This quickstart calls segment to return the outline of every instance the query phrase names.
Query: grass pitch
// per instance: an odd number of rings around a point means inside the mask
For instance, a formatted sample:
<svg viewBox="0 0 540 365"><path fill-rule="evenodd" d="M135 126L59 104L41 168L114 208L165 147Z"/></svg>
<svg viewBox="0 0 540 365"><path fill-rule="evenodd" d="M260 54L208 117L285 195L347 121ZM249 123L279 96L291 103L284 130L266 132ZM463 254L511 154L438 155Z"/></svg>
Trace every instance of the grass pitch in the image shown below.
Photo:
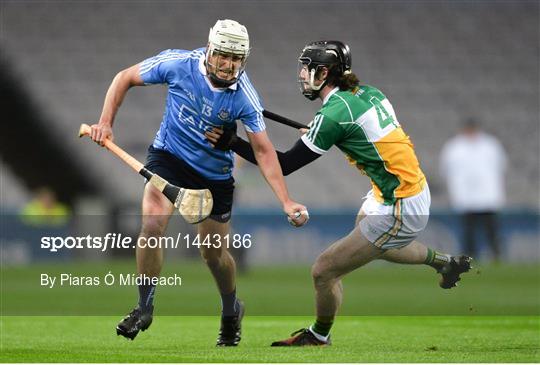
<svg viewBox="0 0 540 365"><path fill-rule="evenodd" d="M66 272L76 275L105 275L108 271L125 273L133 271L133 261L94 263L43 264L26 267L1 267L0 362L333 362L540 362L540 273L538 265L477 265L474 271L465 275L459 287L446 291L437 287L437 277L431 267L379 264L369 265L351 274L344 280L345 294L343 307L332 331L333 345L325 348L270 348L270 342L287 337L292 331L310 325L313 320L313 292L308 265L265 267L254 268L248 275L240 276L238 282L239 294L246 303L246 317L243 324L243 340L238 348L214 348L219 326L219 297L209 272L201 262L167 262L165 274L177 273L183 275L182 287L159 287L156 296L156 316L150 329L142 333L132 342L116 335L115 325L136 303L137 289L133 287L58 287L51 289L39 287L40 273L56 274Z"/></svg>
<svg viewBox="0 0 540 365"><path fill-rule="evenodd" d="M133 342L115 335L114 327L119 317L3 317L1 362L204 362L384 362L539 362L539 317L339 317L332 334L334 345L323 348L269 348L270 341L286 337L290 332L311 323L311 317L246 317L244 324L244 338L237 348L214 348L219 323L217 317L183 317L165 316L157 317L149 330L141 333Z"/></svg>

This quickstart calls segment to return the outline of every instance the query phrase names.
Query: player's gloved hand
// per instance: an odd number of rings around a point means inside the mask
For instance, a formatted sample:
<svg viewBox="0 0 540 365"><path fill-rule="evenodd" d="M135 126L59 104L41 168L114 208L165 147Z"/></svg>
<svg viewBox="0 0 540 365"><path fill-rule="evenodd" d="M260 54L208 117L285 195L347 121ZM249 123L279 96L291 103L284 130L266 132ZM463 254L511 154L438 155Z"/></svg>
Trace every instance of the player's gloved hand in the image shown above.
<svg viewBox="0 0 540 365"><path fill-rule="evenodd" d="M236 133L237 129L236 121L229 126L226 126L222 129L213 127L212 130L205 132L205 136L213 147L219 150L226 151L230 150L231 148L236 142L238 138Z"/></svg>
<svg viewBox="0 0 540 365"><path fill-rule="evenodd" d="M309 214L306 207L300 204L293 201L289 201L283 205L283 209L287 216L289 223L294 226L297 227L303 226L309 219Z"/></svg>

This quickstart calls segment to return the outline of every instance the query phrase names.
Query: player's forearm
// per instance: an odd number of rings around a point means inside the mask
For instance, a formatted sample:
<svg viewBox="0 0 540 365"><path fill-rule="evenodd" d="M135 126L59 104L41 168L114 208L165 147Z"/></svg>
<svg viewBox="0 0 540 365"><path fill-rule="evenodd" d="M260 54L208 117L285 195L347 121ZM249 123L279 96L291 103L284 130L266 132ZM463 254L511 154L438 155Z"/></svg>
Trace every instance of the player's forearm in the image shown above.
<svg viewBox="0 0 540 365"><path fill-rule="evenodd" d="M299 139L292 148L285 152L276 151L278 159L283 175L286 176L294 172L318 158L320 157L320 155L312 151L305 145L301 139ZM257 164L257 162L252 148L249 142L245 141L241 138L237 137L231 147L232 150L243 158L252 163Z"/></svg>
<svg viewBox="0 0 540 365"><path fill-rule="evenodd" d="M239 137L238 136L234 143L230 146L231 150L237 154L241 157L250 162L253 164L257 164L257 161L253 150L249 142L246 141ZM278 150L276 152L279 154Z"/></svg>
<svg viewBox="0 0 540 365"><path fill-rule="evenodd" d="M129 79L125 73L125 71L121 71L121 72L117 74L111 83L107 92L106 95L101 116L99 120L99 124L103 124L105 125L112 126L117 112L123 101L127 92L131 86Z"/></svg>
<svg viewBox="0 0 540 365"><path fill-rule="evenodd" d="M102 112L99 122L99 124L112 126L113 123L118 110L122 103L128 90L133 86L142 86L144 83L139 74L140 66L137 64L126 69L118 73L114 78L108 90L106 95Z"/></svg>
<svg viewBox="0 0 540 365"><path fill-rule="evenodd" d="M279 162L275 150L271 149L255 149L254 152L257 163L264 177L276 195L279 201L283 204L290 200L285 182Z"/></svg>

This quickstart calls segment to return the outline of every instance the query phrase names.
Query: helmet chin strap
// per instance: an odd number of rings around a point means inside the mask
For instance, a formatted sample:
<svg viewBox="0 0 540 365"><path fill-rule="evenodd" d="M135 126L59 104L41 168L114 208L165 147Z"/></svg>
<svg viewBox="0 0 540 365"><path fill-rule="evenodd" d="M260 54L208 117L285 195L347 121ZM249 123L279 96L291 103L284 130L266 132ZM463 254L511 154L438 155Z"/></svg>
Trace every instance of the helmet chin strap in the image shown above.
<svg viewBox="0 0 540 365"><path fill-rule="evenodd" d="M319 91L326 83L326 79L318 86L317 87L314 83L315 79L315 75L316 71L314 67L310 72L310 80L309 84L311 89L314 91Z"/></svg>
<svg viewBox="0 0 540 365"><path fill-rule="evenodd" d="M239 78L243 71L243 66L241 70L236 70L234 73L234 77L230 80L222 79L217 76L218 68L217 64L210 63L209 59L210 55L214 50L214 46L209 43L204 63L208 77L214 86L218 88L227 88L231 86L237 82ZM210 65L215 69L214 72L210 72L209 66Z"/></svg>
<svg viewBox="0 0 540 365"><path fill-rule="evenodd" d="M218 77L215 74L208 72L208 76L213 85L218 88L226 88L232 85L237 82L237 78L235 78L231 80L225 80Z"/></svg>
<svg viewBox="0 0 540 365"><path fill-rule="evenodd" d="M205 66L207 73L207 75L214 86L218 88L227 88L237 82L240 74L240 72L236 72L236 74L234 78L230 80L227 80L219 78L214 72L210 72L209 68L208 67L208 60L205 61Z"/></svg>
<svg viewBox="0 0 540 365"><path fill-rule="evenodd" d="M310 72L310 77L309 82L310 90L304 90L303 95L312 101L318 98L320 93L320 91L326 84L327 80L325 79L321 84L317 86L314 84L316 71L314 67Z"/></svg>

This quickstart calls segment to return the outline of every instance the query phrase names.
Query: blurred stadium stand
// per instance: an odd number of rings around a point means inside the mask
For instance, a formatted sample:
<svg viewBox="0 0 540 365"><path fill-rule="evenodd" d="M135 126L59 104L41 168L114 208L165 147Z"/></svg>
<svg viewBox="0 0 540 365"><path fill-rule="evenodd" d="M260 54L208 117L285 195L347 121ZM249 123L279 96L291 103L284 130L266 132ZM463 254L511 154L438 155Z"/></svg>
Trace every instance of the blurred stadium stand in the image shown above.
<svg viewBox="0 0 540 365"><path fill-rule="evenodd" d="M92 180L92 176L89 170L82 168L76 159L72 159L68 149L64 147L63 139L56 134L56 128L50 128L45 116L33 105L31 96L25 88L18 84L16 77L10 72L6 64L0 63L0 82L3 91L0 101L0 108L4 114L7 127L0 136L0 151L5 164L10 165L16 175L20 177L30 189L35 189L45 186L54 186L60 199L71 204L81 195L98 194L102 188Z"/></svg>
<svg viewBox="0 0 540 365"><path fill-rule="evenodd" d="M539 3L535 1L477 1L471 2L429 1L263 1L135 1L25 1L3 0L1 4L1 56L8 70L28 93L55 136L65 144L71 160L92 177L92 184L99 184L103 199L113 204L138 206L142 190L142 180L113 156L88 141L76 139L79 123L98 121L106 90L116 72L168 48L194 49L205 45L209 28L217 19L232 18L246 25L252 39L252 50L247 69L250 77L262 97L266 108L302 122L308 122L321 103L307 101L299 92L296 84L297 56L306 42L319 39L340 39L352 47L353 69L362 81L380 88L393 103L400 121L412 139L431 186L434 208L444 208L447 202L444 181L438 176L438 157L442 144L455 133L464 118L474 116L503 142L510 159L507 186L509 207L539 209ZM349 167L341 152L334 148L328 155L287 179L292 196L312 208L325 209L358 208L369 187L368 179ZM166 89L155 86L130 90L116 119L115 136L117 142L136 157L143 160L161 120ZM238 206L243 208L278 207L275 198L255 168L245 166L239 175ZM2 196L10 196L9 204L20 206L25 198L19 177L10 176L16 168L2 168ZM267 121L269 135L278 149L287 149L298 137L293 129ZM10 125L4 121L2 131Z"/></svg>
<svg viewBox="0 0 540 365"><path fill-rule="evenodd" d="M209 27L219 18L231 17L247 25L254 46L247 69L267 108L301 121L309 121L319 104L306 101L299 93L296 84L296 58L306 41L324 38L338 38L350 44L353 54L353 68L362 80L380 88L393 102L400 120L415 143L422 164L430 180L435 204L444 202L444 187L437 173L437 156L442 143L453 134L464 116L475 115L502 140L510 155L511 165L508 176L509 204L514 205L538 206L539 177L538 60L538 2L393 2L329 2L235 1L127 2L2 1L2 52L7 58L16 77L31 93L60 138L66 143L81 166L86 166L111 193L112 197L128 201L138 201L142 182L111 156L75 138L79 123L97 121L108 85L117 71L167 48L196 48L205 44ZM338 150L288 179L295 198L321 207L358 205L369 184L348 166ZM162 117L164 88L149 87L131 90L118 116L115 131L118 142L142 160ZM250 206L275 204L273 196L261 179L259 184L251 184L241 197ZM297 137L294 131L269 121L268 128L276 147L287 148Z"/></svg>

